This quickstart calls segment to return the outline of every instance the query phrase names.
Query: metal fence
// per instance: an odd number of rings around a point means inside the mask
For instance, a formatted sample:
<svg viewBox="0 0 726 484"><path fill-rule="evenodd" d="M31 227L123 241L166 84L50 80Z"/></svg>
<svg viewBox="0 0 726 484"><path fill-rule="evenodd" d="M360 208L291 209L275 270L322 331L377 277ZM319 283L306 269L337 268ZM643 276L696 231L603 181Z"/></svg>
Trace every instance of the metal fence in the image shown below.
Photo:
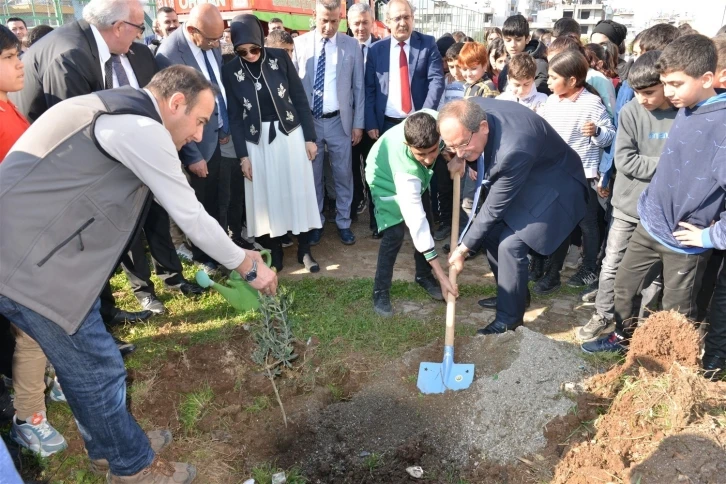
<svg viewBox="0 0 726 484"><path fill-rule="evenodd" d="M67 22L71 22L81 18L83 8L89 0L0 0L0 20L4 25L9 17L17 17L23 19L29 28L43 24L57 27ZM145 12L145 22L150 32L153 17L156 10L156 0L149 0L144 2Z"/></svg>
<svg viewBox="0 0 726 484"><path fill-rule="evenodd" d="M416 10L415 14L416 24L415 29L438 38L445 33L452 33L460 30L477 41L484 41L484 31L492 25L493 12L477 11L458 6L450 5L447 1L433 0L412 0Z"/></svg>

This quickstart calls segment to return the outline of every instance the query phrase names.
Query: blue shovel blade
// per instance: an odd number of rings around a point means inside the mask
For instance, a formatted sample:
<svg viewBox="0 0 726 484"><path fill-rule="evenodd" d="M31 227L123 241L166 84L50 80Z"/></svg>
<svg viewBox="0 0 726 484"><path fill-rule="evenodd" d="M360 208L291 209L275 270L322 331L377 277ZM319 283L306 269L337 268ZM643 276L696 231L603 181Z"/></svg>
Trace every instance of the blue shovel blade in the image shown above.
<svg viewBox="0 0 726 484"><path fill-rule="evenodd" d="M445 346L444 359L443 363L421 362L420 366L417 384L418 389L424 394L443 393L448 390L456 391L465 389L469 387L473 381L475 370L475 364L453 364L453 348Z"/></svg>

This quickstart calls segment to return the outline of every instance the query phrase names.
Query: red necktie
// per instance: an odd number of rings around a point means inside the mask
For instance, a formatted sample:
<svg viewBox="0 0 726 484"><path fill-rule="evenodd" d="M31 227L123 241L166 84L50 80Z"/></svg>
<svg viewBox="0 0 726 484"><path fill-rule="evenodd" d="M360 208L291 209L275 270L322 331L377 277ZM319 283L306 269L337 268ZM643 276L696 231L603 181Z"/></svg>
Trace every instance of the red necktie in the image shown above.
<svg viewBox="0 0 726 484"><path fill-rule="evenodd" d="M400 74L402 109L403 112L408 114L412 110L408 63L404 47L406 42L399 42L400 50L399 62Z"/></svg>

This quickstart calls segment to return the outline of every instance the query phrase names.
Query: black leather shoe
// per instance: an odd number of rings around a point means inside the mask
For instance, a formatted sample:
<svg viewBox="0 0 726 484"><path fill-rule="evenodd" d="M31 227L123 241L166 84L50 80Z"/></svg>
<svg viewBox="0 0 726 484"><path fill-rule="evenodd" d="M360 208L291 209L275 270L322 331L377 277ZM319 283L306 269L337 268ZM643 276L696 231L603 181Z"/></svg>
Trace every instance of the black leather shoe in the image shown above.
<svg viewBox="0 0 726 484"><path fill-rule="evenodd" d="M511 326L509 326L504 323L496 320L484 328L482 328L477 331L477 335L501 334L511 330L512 331L518 327L522 325L522 322Z"/></svg>
<svg viewBox="0 0 726 484"><path fill-rule="evenodd" d="M318 245L320 242L321 238L323 234L323 230L321 229L313 229L309 231L309 244L312 246Z"/></svg>
<svg viewBox="0 0 726 484"><path fill-rule="evenodd" d="M496 309L497 301L497 297L495 296L493 297L485 298L478 301L478 304L482 307L488 309ZM529 308L531 304L531 295L528 289L526 297L526 303L525 308Z"/></svg>
<svg viewBox="0 0 726 484"><path fill-rule="evenodd" d="M421 286L433 299L441 301L445 301L440 287L438 283L432 275L427 277L416 277L415 282Z"/></svg>
<svg viewBox="0 0 726 484"><path fill-rule="evenodd" d="M181 283L176 285L167 285L166 288L173 291L177 291L181 292L184 296L197 296L203 294L205 291L205 289L198 285L187 281Z"/></svg>
<svg viewBox="0 0 726 484"><path fill-rule="evenodd" d="M132 324L144 321L150 318L154 315L151 311L146 310L138 312L129 312L121 310L118 310L115 314L113 318L107 324L111 326L123 325L124 323L128 323Z"/></svg>
<svg viewBox="0 0 726 484"><path fill-rule="evenodd" d="M718 357L719 356L704 355L702 361L702 365L704 372L703 376L708 379L715 380L719 380L726 377L726 358Z"/></svg>
<svg viewBox="0 0 726 484"><path fill-rule="evenodd" d="M320 269L319 264L315 260L310 253L302 255L298 255L298 262L304 265L306 270L311 273L317 273Z"/></svg>
<svg viewBox="0 0 726 484"><path fill-rule="evenodd" d="M123 358L133 353L136 349L136 345L132 344L124 341L112 335L114 341L116 344Z"/></svg>
<svg viewBox="0 0 726 484"><path fill-rule="evenodd" d="M234 244L243 249L250 250L256 250L253 244L242 238L233 238L232 241Z"/></svg>
<svg viewBox="0 0 726 484"><path fill-rule="evenodd" d="M153 295L151 295L143 298L140 302L143 309L151 312L156 315L160 315L165 313L166 309L163 303L159 300Z"/></svg>

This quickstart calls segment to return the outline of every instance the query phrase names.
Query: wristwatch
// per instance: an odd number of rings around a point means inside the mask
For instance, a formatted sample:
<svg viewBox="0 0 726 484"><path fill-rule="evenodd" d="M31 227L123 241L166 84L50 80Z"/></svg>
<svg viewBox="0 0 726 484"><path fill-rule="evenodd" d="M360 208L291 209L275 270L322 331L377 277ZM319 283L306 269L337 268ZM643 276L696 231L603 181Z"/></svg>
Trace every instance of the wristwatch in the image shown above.
<svg viewBox="0 0 726 484"><path fill-rule="evenodd" d="M247 272L244 276L244 280L245 278L246 282L250 283L256 280L257 276L257 261L253 260L252 266L249 272Z"/></svg>
<svg viewBox="0 0 726 484"><path fill-rule="evenodd" d="M596 129L595 133L595 137L599 137L601 133L601 131L602 131L600 126L597 126Z"/></svg>

